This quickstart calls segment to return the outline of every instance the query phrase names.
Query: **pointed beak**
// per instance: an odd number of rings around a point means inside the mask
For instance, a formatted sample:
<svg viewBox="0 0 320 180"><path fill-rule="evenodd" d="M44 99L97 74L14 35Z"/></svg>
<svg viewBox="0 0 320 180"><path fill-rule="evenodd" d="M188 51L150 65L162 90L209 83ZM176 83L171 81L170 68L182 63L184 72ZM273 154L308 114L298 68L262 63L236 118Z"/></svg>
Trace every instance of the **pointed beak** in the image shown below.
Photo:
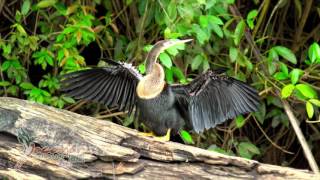
<svg viewBox="0 0 320 180"><path fill-rule="evenodd" d="M192 41L193 41L193 39L189 39L181 40L177 39L174 39L170 40L165 40L162 42L161 43L163 47L163 48L160 49L166 49L175 45L180 44L186 43Z"/></svg>
<svg viewBox="0 0 320 180"><path fill-rule="evenodd" d="M193 39L187 39L183 40L180 40L180 42L185 43L193 41Z"/></svg>

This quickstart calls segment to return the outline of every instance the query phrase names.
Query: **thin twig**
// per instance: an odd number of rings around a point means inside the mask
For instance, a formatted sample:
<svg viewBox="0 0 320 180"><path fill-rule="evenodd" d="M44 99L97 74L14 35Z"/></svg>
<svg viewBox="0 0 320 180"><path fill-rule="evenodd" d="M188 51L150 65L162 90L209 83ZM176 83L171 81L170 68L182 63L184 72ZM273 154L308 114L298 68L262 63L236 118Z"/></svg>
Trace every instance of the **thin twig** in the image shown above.
<svg viewBox="0 0 320 180"><path fill-rule="evenodd" d="M293 154L295 153L286 150L278 145L274 142L272 140L264 131L260 125L257 121L255 117L252 118L255 120L255 121L258 127L263 134L270 143L275 147L285 153L289 154Z"/></svg>
<svg viewBox="0 0 320 180"><path fill-rule="evenodd" d="M309 16L310 11L313 3L313 0L308 0L308 2L307 0L304 8L303 13L303 14L300 21L298 22L300 22L297 30L294 37L294 42L296 42L291 45L293 45L292 48L293 52L296 52L298 50L299 46L298 46L300 41L301 35L303 31L305 24Z"/></svg>
<svg viewBox="0 0 320 180"><path fill-rule="evenodd" d="M310 167L314 173L319 175L319 168L311 151L303 134L299 126L298 120L297 119L293 113L291 108L289 104L286 100L282 100L283 106L291 124L296 134L304 152L306 158L310 166Z"/></svg>
<svg viewBox="0 0 320 180"><path fill-rule="evenodd" d="M81 100L77 102L77 103L67 107L64 109L74 112L86 103L88 102L85 100Z"/></svg>
<svg viewBox="0 0 320 180"><path fill-rule="evenodd" d="M100 119L108 118L116 116L123 115L127 114L127 112L117 112L113 113L104 115L101 115L95 116L95 118Z"/></svg>
<svg viewBox="0 0 320 180"><path fill-rule="evenodd" d="M248 29L249 28L245 28L245 32L244 34L246 39L248 43L251 47L254 55L259 63L263 61L263 58L258 48L257 48L252 35ZM239 17L243 18L242 17L239 11L236 6L233 5L229 7L230 10L233 15L234 16ZM261 67L265 74L269 74L266 67L263 67L266 65L262 64L261 63Z"/></svg>

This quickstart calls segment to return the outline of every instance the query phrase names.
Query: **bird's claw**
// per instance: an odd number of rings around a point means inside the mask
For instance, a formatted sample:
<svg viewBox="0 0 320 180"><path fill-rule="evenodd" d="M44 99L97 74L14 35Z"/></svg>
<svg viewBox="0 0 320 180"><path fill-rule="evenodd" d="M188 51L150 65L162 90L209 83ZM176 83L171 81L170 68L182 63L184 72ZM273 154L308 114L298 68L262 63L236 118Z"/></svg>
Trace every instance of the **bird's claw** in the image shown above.
<svg viewBox="0 0 320 180"><path fill-rule="evenodd" d="M165 136L157 136L152 132L151 132L146 133L142 132L137 133L142 136L151 137L159 141L165 142L170 141L170 137L171 129L168 129L168 130Z"/></svg>

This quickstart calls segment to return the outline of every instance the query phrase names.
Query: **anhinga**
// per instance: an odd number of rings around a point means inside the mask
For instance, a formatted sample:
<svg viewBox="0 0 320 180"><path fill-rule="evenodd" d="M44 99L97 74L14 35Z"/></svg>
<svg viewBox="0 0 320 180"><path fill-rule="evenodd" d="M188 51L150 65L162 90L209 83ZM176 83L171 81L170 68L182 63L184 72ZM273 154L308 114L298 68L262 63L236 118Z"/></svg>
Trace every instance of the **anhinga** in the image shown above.
<svg viewBox="0 0 320 180"><path fill-rule="evenodd" d="M142 76L132 65L126 63L110 61L111 67L96 68L75 72L65 75L62 81L62 90L69 95L78 99L85 99L100 102L107 106L116 106L121 111L127 111L130 115L135 110L138 116L138 120L150 129L153 135L160 136L162 140L169 140L170 132L176 133L185 126L198 132L214 127L228 119L233 118L240 114L256 111L259 103L259 97L256 90L243 82L230 77L222 75L210 70L205 73L200 75L187 85L168 85L165 81L165 74L162 66L157 61L160 52L176 44L185 43L192 40L188 39L186 40L164 40L157 42L147 56L146 61L146 75Z"/></svg>

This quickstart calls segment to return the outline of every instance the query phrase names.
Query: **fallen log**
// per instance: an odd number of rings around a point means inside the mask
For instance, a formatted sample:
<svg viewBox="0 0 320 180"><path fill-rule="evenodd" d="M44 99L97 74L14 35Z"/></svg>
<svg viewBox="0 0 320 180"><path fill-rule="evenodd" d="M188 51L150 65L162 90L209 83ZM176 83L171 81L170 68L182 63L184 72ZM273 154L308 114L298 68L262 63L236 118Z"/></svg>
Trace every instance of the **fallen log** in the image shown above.
<svg viewBox="0 0 320 180"><path fill-rule="evenodd" d="M0 97L0 176L12 179L50 179L57 178L70 179L97 178L138 179L253 179L320 179L308 170L301 170L265 164L259 162L238 157L228 156L194 147L172 142L161 142L151 138L139 136L138 131L121 126L108 121L99 120L67 111L23 100L12 98Z"/></svg>

